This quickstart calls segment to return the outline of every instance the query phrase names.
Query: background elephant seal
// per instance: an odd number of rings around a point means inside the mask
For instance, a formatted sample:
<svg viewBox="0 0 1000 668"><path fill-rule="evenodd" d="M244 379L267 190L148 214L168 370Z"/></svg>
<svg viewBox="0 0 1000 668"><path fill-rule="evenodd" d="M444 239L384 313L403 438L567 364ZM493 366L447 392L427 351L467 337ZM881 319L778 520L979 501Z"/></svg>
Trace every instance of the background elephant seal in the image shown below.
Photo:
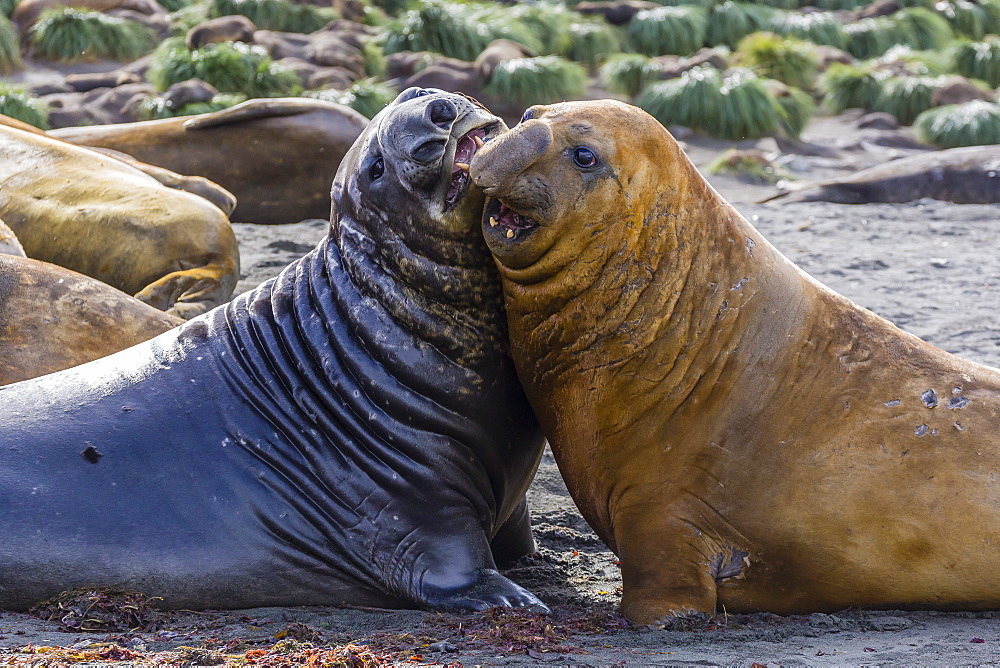
<svg viewBox="0 0 1000 668"><path fill-rule="evenodd" d="M877 202L892 203L905 203L924 197L963 204L979 204L1000 203L1000 145L988 145L929 152L896 160L864 170L850 176L825 182L807 184L789 192L778 194L763 201L780 200L784 203L793 202L824 201L847 204L857 204Z"/></svg>
<svg viewBox="0 0 1000 668"><path fill-rule="evenodd" d="M123 162L61 141L0 125L0 217L13 229L28 256L78 271L115 287L155 307L185 318L205 312L229 298L239 277L239 254L236 238L224 212L206 200L188 193L168 188Z"/></svg>
<svg viewBox="0 0 1000 668"><path fill-rule="evenodd" d="M1000 372L944 353L824 287L787 260L707 184L664 128L634 106L605 101L530 108L519 126L486 145L471 163L474 180L499 200L486 204L484 229L501 271L516 366L571 492L586 519L621 559L624 615L643 623L693 611L805 613L854 607L979 609L1000 607L1000 580L991 546L1000 544L1000 447Z"/></svg>
<svg viewBox="0 0 1000 668"><path fill-rule="evenodd" d="M9 255L25 257L24 250L13 231L0 219L0 255Z"/></svg>
<svg viewBox="0 0 1000 668"><path fill-rule="evenodd" d="M482 140L504 127L498 119L460 95L414 89L405 92L376 119L347 156L334 182L335 217L329 238L270 282L156 339L89 364L0 389L0 528L8 538L0 548L0 608L22 608L73 586L115 586L162 596L165 606L238 608L266 605L356 604L466 610L502 605L546 609L537 598L497 573L491 547L507 559L534 550L523 496L541 454L543 437L519 385L508 351L499 280L478 226L484 199L462 168Z"/></svg>
<svg viewBox="0 0 1000 668"><path fill-rule="evenodd" d="M99 281L51 264L22 257L0 255L0 386L65 369L105 356L149 339L183 322Z"/></svg>
<svg viewBox="0 0 1000 668"><path fill-rule="evenodd" d="M326 218L330 210L330 184L344 155L367 124L367 119L345 106L302 98L255 99L222 111L197 116L112 125L70 128L51 131L52 136L81 145L114 149L130 155L143 162L162 167L181 174L203 176L236 195L237 206L232 216L235 221L270 224L290 223L312 218Z"/></svg>

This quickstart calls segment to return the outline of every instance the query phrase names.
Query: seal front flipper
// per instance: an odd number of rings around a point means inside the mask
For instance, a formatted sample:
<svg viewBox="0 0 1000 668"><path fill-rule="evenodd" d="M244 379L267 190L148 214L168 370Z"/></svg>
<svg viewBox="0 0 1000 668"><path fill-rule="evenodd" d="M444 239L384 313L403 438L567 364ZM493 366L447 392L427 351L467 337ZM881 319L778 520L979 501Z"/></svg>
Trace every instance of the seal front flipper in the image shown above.
<svg viewBox="0 0 1000 668"><path fill-rule="evenodd" d="M516 608L523 608L529 611L544 614L551 614L551 610L539 599L528 591L502 575L494 569L478 569L472 573L467 581L458 583L453 587L434 588L428 592L434 597L426 599L429 608L445 611L480 611L495 607Z"/></svg>
<svg viewBox="0 0 1000 668"><path fill-rule="evenodd" d="M522 557L537 551L537 546L532 533L528 508L526 498L522 498L520 502L505 522L499 528L490 543L490 547L495 561L501 567L506 567Z"/></svg>
<svg viewBox="0 0 1000 668"><path fill-rule="evenodd" d="M623 590L621 610L624 617L641 624L649 624L671 617L683 616L695 613L714 613L717 601L716 562L705 557L704 549L713 552L705 534L689 522L674 518L666 520L644 505L630 512L618 511L614 528L617 551L622 568ZM655 551L650 550L650 544L657 546Z"/></svg>
<svg viewBox="0 0 1000 668"><path fill-rule="evenodd" d="M281 104L275 104L269 99L255 99L241 103L230 108L198 116L187 121L183 125L185 130L197 130L231 124L239 123L266 118L298 115L315 111L318 105L316 101L307 99L297 100L282 99Z"/></svg>
<svg viewBox="0 0 1000 668"><path fill-rule="evenodd" d="M234 273L231 261L221 257L218 262L195 268L171 273L152 283L134 295L137 299L177 317L188 319L209 311L231 294L234 288L235 278L238 274L238 263Z"/></svg>

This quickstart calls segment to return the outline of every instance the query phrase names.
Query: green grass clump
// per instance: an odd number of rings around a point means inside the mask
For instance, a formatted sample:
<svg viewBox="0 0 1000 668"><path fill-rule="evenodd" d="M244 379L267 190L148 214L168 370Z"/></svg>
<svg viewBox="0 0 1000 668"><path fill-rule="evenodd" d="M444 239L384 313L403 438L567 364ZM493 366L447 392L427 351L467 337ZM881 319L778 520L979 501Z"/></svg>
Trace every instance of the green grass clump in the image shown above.
<svg viewBox="0 0 1000 668"><path fill-rule="evenodd" d="M876 18L867 18L844 26L844 30L847 40L844 48L854 57L863 60L878 57L897 44L908 44L909 40L904 28L891 17L880 17Z"/></svg>
<svg viewBox="0 0 1000 668"><path fill-rule="evenodd" d="M484 92L508 103L521 106L527 106L562 101L580 96L585 89L587 78L586 72L582 66L558 56L544 56L533 58L519 58L502 62L497 65L489 82L484 88Z"/></svg>
<svg viewBox="0 0 1000 668"><path fill-rule="evenodd" d="M100 12L64 7L46 9L29 31L29 40L34 56L47 60L70 61L96 59L133 60L149 52L158 43L158 37L151 29L131 20L109 16Z"/></svg>
<svg viewBox="0 0 1000 668"><path fill-rule="evenodd" d="M160 5L169 12L176 12L192 5L197 0L158 0Z"/></svg>
<svg viewBox="0 0 1000 668"><path fill-rule="evenodd" d="M20 41L16 29L8 18L4 15L0 15L0 74L8 74L21 67L22 63L20 49Z"/></svg>
<svg viewBox="0 0 1000 668"><path fill-rule="evenodd" d="M329 89L325 90L305 91L304 96L348 106L368 118L372 118L397 97L398 91L387 84L376 82L370 78L353 83L348 89L342 91Z"/></svg>
<svg viewBox="0 0 1000 668"><path fill-rule="evenodd" d="M947 21L937 14L923 7L913 7L898 12L891 17L893 18L906 36L905 44L917 50L940 49L947 45L954 37L953 32Z"/></svg>
<svg viewBox="0 0 1000 668"><path fill-rule="evenodd" d="M621 41L615 28L603 22L579 22L569 25L568 32L571 39L568 47L558 54L566 57L573 61L582 63L592 70L610 54L621 52Z"/></svg>
<svg viewBox="0 0 1000 668"><path fill-rule="evenodd" d="M600 79L605 88L610 92L631 97L637 96L642 89L656 79L659 69L651 59L640 54L615 54L603 65L600 71Z"/></svg>
<svg viewBox="0 0 1000 668"><path fill-rule="evenodd" d="M13 12L17 5L20 0L0 0L0 13L4 16L9 17Z"/></svg>
<svg viewBox="0 0 1000 668"><path fill-rule="evenodd" d="M728 0L712 7L709 13L705 44L709 46L725 45L733 49L744 37L753 32L768 29L770 25L778 14L778 10L762 5L746 3L738 3Z"/></svg>
<svg viewBox="0 0 1000 668"><path fill-rule="evenodd" d="M530 31L539 47L538 54L545 55L557 54L562 55L573 46L569 26L580 21L584 18L563 4L551 2L530 3L518 3L507 10L509 19Z"/></svg>
<svg viewBox="0 0 1000 668"><path fill-rule="evenodd" d="M810 89L815 85L818 74L818 63L813 48L809 43L790 38L783 38L770 32L760 32L749 35L740 42L735 55L740 64L749 68L762 77L775 79L791 86L804 89Z"/></svg>
<svg viewBox="0 0 1000 668"><path fill-rule="evenodd" d="M181 8L170 13L170 19L172 27L172 34L176 36L184 36L192 28L208 20L210 7L208 0L204 0Z"/></svg>
<svg viewBox="0 0 1000 668"><path fill-rule="evenodd" d="M386 59L379 40L370 37L363 42L362 52L364 60L364 66L366 75L370 77L381 76L385 71L387 66Z"/></svg>
<svg viewBox="0 0 1000 668"><path fill-rule="evenodd" d="M758 150L743 151L735 149L729 149L717 159L708 165L706 169L710 174L733 176L743 181L763 185L776 183L780 180L789 178L789 175L771 162Z"/></svg>
<svg viewBox="0 0 1000 668"><path fill-rule="evenodd" d="M948 22L956 34L977 40L981 40L989 33L1000 33L1000 0L982 0L974 2L967 0L942 1L935 5L935 10Z"/></svg>
<svg viewBox="0 0 1000 668"><path fill-rule="evenodd" d="M48 107L45 103L30 95L22 88L0 82L0 114L19 120L44 130L49 128L48 119Z"/></svg>
<svg viewBox="0 0 1000 668"><path fill-rule="evenodd" d="M943 83L942 79L930 77L889 77L883 84L881 93L876 100L872 110L885 112L893 114L902 125L911 125L917 116L931 107L931 98L934 91Z"/></svg>
<svg viewBox="0 0 1000 668"><path fill-rule="evenodd" d="M164 41L155 51L147 76L149 81L160 90L165 90L174 84L194 78L199 78L224 93L238 93L251 97L270 97L294 94L301 86L301 81L294 72L274 63L262 47L233 42L210 44L193 51L187 50L183 38L175 37Z"/></svg>
<svg viewBox="0 0 1000 668"><path fill-rule="evenodd" d="M632 44L636 51L652 57L669 54L678 55L689 55L698 49L705 43L708 26L708 13L699 6L682 6L680 7L662 7L638 12L628 23L628 33Z"/></svg>
<svg viewBox="0 0 1000 668"><path fill-rule="evenodd" d="M843 26L839 19L832 12L820 12L809 14L803 14L796 12L783 12L774 17L767 29L783 36L796 38L817 44L830 45L842 49L846 43L847 39Z"/></svg>
<svg viewBox="0 0 1000 668"><path fill-rule="evenodd" d="M869 62L875 69L888 70L898 75L904 73L915 76L934 76L953 72L953 62L947 53L942 50L927 50L919 51L905 45L899 45L890 49L877 59Z"/></svg>
<svg viewBox="0 0 1000 668"><path fill-rule="evenodd" d="M215 17L234 15L242 15L247 17L260 29L288 32L310 33L320 29L338 17L332 9L308 4L296 4L286 0L211 0L210 16Z"/></svg>
<svg viewBox="0 0 1000 668"><path fill-rule="evenodd" d="M767 136L779 131L784 113L778 103L769 93L763 82L748 70L736 70L724 77L719 71L708 67L699 67L684 73L680 78L652 84L643 90L636 101L637 106L644 109L664 125L682 125L715 137L737 140Z"/></svg>
<svg viewBox="0 0 1000 668"><path fill-rule="evenodd" d="M914 125L922 141L941 148L951 148L995 144L1000 144L1000 106L979 99L962 104L942 106L926 111L918 116Z"/></svg>
<svg viewBox="0 0 1000 668"><path fill-rule="evenodd" d="M490 42L503 38L518 42L535 52L542 52L542 45L525 24L512 18L498 5L483 5L472 3L450 3L443 0L426 0L416 9L408 11L403 17L386 28L384 52L388 54L406 50L415 51L429 51L466 61L474 61Z"/></svg>
<svg viewBox="0 0 1000 668"><path fill-rule="evenodd" d="M957 73L970 78L982 80L992 87L1000 87L1000 37L990 36L981 41L977 42L966 40L959 40L952 49L951 54L954 69Z"/></svg>
<svg viewBox="0 0 1000 668"><path fill-rule="evenodd" d="M783 112L780 121L781 127L787 136L797 138L807 125L815 110L815 103L811 95L800 89L788 86L774 80L765 80L764 82L770 95L775 99Z"/></svg>
<svg viewBox="0 0 1000 668"><path fill-rule="evenodd" d="M869 66L846 65L841 63L832 63L820 81L820 87L824 94L824 106L833 113L838 113L848 108L873 109L881 94L884 81L889 75L887 73L875 71Z"/></svg>
<svg viewBox="0 0 1000 668"><path fill-rule="evenodd" d="M144 120L153 120L183 116L188 116L209 113L228 108L247 100L246 96L238 94L220 94L207 101L190 103L179 108L168 106L166 99L159 97L151 97L144 100L140 108L140 117Z"/></svg>

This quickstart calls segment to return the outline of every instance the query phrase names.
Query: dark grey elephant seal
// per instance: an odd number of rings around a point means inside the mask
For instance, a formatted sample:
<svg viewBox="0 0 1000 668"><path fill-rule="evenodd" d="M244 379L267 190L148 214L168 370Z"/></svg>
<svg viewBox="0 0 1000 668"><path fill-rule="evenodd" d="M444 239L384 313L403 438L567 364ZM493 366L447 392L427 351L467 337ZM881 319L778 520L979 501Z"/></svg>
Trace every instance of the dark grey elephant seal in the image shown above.
<svg viewBox="0 0 1000 668"><path fill-rule="evenodd" d="M878 203L903 203L922 198L929 198L963 204L983 204L1000 202L1000 144L928 152L882 164L839 179L806 185L791 191L773 196L763 201L779 200L784 203L794 202L825 201L847 204Z"/></svg>
<svg viewBox="0 0 1000 668"><path fill-rule="evenodd" d="M469 611L500 605L546 610L540 600L497 572L493 551L507 559L533 549L523 497L540 457L543 440L509 357L500 285L478 225L484 200L463 169L481 141L504 128L500 120L463 96L410 88L374 119L347 155L335 178L332 232L317 248L254 291L143 344L85 365L0 389L0 607L21 609L73 586L115 586L161 596L166 607L235 608L269 605L353 604Z"/></svg>

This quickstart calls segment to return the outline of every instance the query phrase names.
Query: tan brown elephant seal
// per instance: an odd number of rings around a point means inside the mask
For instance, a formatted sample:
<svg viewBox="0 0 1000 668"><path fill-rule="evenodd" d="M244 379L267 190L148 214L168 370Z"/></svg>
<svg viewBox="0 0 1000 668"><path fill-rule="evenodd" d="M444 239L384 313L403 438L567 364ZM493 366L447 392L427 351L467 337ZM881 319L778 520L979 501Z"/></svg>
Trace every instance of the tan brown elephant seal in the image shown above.
<svg viewBox="0 0 1000 668"><path fill-rule="evenodd" d="M9 255L25 257L24 250L13 231L0 219L0 255Z"/></svg>
<svg viewBox="0 0 1000 668"><path fill-rule="evenodd" d="M157 181L119 160L48 137L0 126L0 216L14 231L28 256L56 264L99 279L157 308L184 318L205 312L229 299L239 276L239 254L236 238L227 217L220 209L201 197L162 186Z"/></svg>
<svg viewBox="0 0 1000 668"><path fill-rule="evenodd" d="M158 310L99 281L51 264L22 257L0 255L0 386L76 366L130 347L160 334L185 321Z"/></svg>
<svg viewBox="0 0 1000 668"><path fill-rule="evenodd" d="M114 149L130 155L141 161L182 174L203 176L236 195L237 207L232 216L235 221L270 224L290 223L312 218L327 218L330 212L330 185L344 155L367 124L367 119L345 106L303 98L252 100L225 110L200 116L101 126L66 128L50 132L52 136L81 145Z"/></svg>
<svg viewBox="0 0 1000 668"><path fill-rule="evenodd" d="M472 178L497 200L486 204L484 230L501 272L515 363L574 499L593 528L620 557L624 585L622 611L631 620L645 623L693 611L803 613L857 607L963 609L1000 608L1000 582L994 546L1000 545L1000 372L942 352L816 282L777 251L703 179L668 132L646 113L620 102L600 101L530 108L519 126L487 144L471 162Z"/></svg>

